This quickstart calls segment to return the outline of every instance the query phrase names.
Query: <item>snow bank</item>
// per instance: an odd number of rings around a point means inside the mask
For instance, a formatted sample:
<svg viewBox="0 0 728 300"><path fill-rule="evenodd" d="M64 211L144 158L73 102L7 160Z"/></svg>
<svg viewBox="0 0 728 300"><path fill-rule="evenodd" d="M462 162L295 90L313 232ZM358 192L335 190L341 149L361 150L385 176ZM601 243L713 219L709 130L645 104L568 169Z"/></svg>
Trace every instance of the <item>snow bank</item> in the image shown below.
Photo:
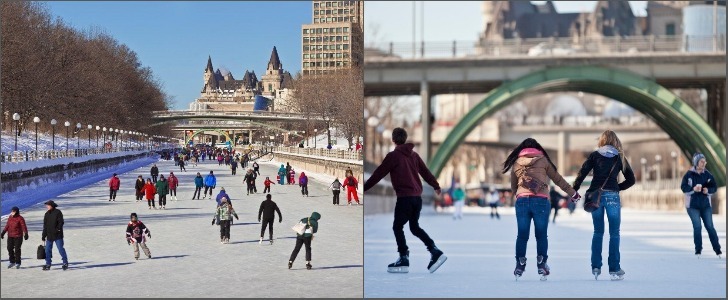
<svg viewBox="0 0 728 300"><path fill-rule="evenodd" d="M117 152L96 154L78 157L67 157L54 159L22 162L6 162L0 164L0 169L2 173L10 173L20 171L31 170L37 168L59 165L66 165L72 163L78 163L92 160L105 159L140 154L147 152L148 151L127 151L123 152Z"/></svg>
<svg viewBox="0 0 728 300"><path fill-rule="evenodd" d="M35 131L23 131L17 139L18 147L17 151L30 151L35 150ZM7 152L14 151L15 143L15 139L13 133L4 131L0 135L1 152ZM69 149L84 149L89 148L88 132L84 131L80 133L80 139L78 142L76 137L69 137L68 142ZM53 150L53 138L51 134L38 132L38 150ZM66 145L65 128L56 127L55 150L61 150L66 149ZM97 148L95 130L91 132L90 148ZM127 146L129 144L125 134L124 137L124 145ZM99 134L99 145L103 144L103 138ZM131 142L132 146L139 146L139 143Z"/></svg>

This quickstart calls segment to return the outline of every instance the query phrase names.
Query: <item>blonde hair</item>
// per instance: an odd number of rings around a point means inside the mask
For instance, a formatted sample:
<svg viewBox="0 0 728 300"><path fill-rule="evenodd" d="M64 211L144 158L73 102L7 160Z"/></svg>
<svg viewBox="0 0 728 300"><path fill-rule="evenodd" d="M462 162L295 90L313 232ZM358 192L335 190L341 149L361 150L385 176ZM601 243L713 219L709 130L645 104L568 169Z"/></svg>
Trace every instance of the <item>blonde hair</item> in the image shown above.
<svg viewBox="0 0 728 300"><path fill-rule="evenodd" d="M598 147L602 147L606 145L610 145L614 147L618 150L619 156L622 163L622 171L626 170L625 155L622 145L620 140L614 131L610 130L605 130L600 136L598 140Z"/></svg>

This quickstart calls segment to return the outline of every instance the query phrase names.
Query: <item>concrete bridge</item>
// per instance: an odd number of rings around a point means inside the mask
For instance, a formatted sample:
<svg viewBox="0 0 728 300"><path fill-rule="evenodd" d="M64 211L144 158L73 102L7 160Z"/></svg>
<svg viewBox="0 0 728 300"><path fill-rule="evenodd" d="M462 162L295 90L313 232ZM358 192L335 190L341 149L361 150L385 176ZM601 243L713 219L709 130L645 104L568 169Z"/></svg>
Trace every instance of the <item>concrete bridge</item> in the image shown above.
<svg viewBox="0 0 728 300"><path fill-rule="evenodd" d="M187 120L213 120L262 121L291 122L312 121L322 121L323 117L317 114L284 113L278 112L256 111L190 111L186 110L180 111L154 111L152 119L161 123L170 121Z"/></svg>

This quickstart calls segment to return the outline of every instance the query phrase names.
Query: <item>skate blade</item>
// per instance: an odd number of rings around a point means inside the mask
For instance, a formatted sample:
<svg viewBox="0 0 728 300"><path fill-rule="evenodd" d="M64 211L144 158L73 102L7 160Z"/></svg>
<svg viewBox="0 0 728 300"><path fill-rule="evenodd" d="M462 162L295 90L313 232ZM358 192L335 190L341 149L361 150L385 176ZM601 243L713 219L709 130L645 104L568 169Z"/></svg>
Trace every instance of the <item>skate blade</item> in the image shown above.
<svg viewBox="0 0 728 300"><path fill-rule="evenodd" d="M598 280L598 275L594 275L595 280Z"/></svg>
<svg viewBox="0 0 728 300"><path fill-rule="evenodd" d="M540 281L545 281L547 280L547 276L549 275L541 275L540 277Z"/></svg>
<svg viewBox="0 0 728 300"><path fill-rule="evenodd" d="M447 259L447 258L443 253L438 259L429 269L429 271L430 273L434 273Z"/></svg>
<svg viewBox="0 0 728 300"><path fill-rule="evenodd" d="M611 278L612 281L620 281L624 279L622 276L620 276L612 275Z"/></svg>
<svg viewBox="0 0 728 300"><path fill-rule="evenodd" d="M522 276L520 275L515 275L515 280L518 281L518 278Z"/></svg>
<svg viewBox="0 0 728 300"><path fill-rule="evenodd" d="M408 267L404 267L405 266L401 267L388 267L388 270L386 270L390 273L408 273Z"/></svg>

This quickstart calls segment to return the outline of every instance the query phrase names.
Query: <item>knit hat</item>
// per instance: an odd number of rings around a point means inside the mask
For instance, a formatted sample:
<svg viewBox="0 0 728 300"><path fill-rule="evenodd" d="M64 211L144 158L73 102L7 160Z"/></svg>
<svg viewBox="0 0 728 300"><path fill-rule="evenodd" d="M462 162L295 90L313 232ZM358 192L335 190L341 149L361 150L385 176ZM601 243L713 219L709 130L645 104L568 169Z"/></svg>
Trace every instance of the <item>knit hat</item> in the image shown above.
<svg viewBox="0 0 728 300"><path fill-rule="evenodd" d="M701 153L695 153L692 160L693 164L693 166L697 166L699 161L702 159L705 159L705 155L704 155Z"/></svg>
<svg viewBox="0 0 728 300"><path fill-rule="evenodd" d="M58 206L54 201L50 200L48 201L43 204L48 205L49 205L53 207L54 208Z"/></svg>
<svg viewBox="0 0 728 300"><path fill-rule="evenodd" d="M19 208L16 206L15 206L11 208L11 211L16 212L16 214L19 213Z"/></svg>

